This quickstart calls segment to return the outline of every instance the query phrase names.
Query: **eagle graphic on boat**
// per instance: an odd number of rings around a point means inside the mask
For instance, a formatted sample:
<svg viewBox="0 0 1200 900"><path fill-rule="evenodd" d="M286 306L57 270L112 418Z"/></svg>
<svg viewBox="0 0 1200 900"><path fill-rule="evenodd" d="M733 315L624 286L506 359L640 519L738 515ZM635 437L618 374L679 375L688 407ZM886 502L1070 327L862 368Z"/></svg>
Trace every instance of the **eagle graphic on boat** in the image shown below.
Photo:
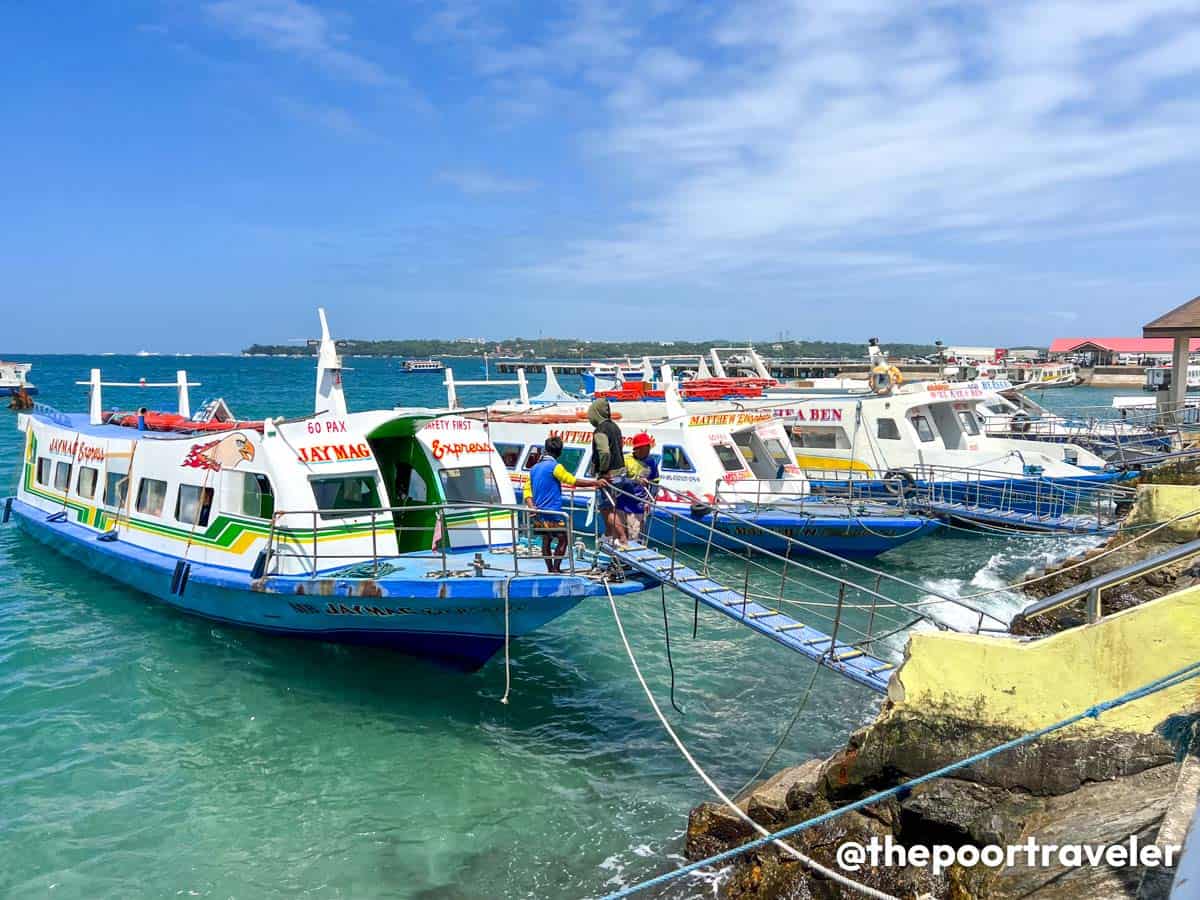
<svg viewBox="0 0 1200 900"><path fill-rule="evenodd" d="M252 462L255 457L255 447L245 435L238 433L206 443L193 445L181 465L185 467L198 468L219 471L223 469L234 468L243 461Z"/></svg>

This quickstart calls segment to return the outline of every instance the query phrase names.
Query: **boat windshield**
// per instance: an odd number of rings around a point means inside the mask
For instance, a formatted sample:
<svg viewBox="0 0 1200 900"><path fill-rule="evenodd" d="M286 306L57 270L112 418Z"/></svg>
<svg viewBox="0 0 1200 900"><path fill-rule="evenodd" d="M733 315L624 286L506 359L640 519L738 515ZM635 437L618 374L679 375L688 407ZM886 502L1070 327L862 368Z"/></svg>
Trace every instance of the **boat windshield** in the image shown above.
<svg viewBox="0 0 1200 900"><path fill-rule="evenodd" d="M443 469L439 472L446 502L476 502L494 504L502 503L499 489L489 466L475 466Z"/></svg>

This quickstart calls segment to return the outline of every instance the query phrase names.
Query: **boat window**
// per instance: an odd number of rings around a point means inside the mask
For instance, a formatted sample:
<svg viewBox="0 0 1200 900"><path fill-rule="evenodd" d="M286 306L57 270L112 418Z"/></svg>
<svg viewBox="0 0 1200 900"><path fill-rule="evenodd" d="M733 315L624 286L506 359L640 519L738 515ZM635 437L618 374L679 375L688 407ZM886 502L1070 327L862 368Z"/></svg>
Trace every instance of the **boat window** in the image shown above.
<svg viewBox="0 0 1200 900"><path fill-rule="evenodd" d="M806 425L802 427L793 427L791 433L791 440L793 447L819 449L848 449L850 445L844 428L837 426L812 426Z"/></svg>
<svg viewBox="0 0 1200 900"><path fill-rule="evenodd" d="M665 471L677 471L694 472L695 468L682 446L669 446L662 447L661 469Z"/></svg>
<svg viewBox="0 0 1200 900"><path fill-rule="evenodd" d="M543 454L543 448L539 446L535 445L530 447L529 451L524 464L524 469L529 470L540 460Z"/></svg>
<svg viewBox="0 0 1200 900"><path fill-rule="evenodd" d="M935 437L927 417L923 415L915 415L910 418L913 425L916 430L919 437L922 442L933 442Z"/></svg>
<svg viewBox="0 0 1200 900"><path fill-rule="evenodd" d="M56 490L67 491L70 481L72 464L67 462L59 461L55 465L54 486Z"/></svg>
<svg viewBox="0 0 1200 900"><path fill-rule="evenodd" d="M518 463L524 445L511 443L494 443L495 448L503 460L505 467L511 470L515 469Z"/></svg>
<svg viewBox="0 0 1200 900"><path fill-rule="evenodd" d="M375 477L373 473L365 473L309 479L319 509L324 514L377 508L381 506Z"/></svg>
<svg viewBox="0 0 1200 900"><path fill-rule="evenodd" d="M979 435L979 427L973 415L967 411L960 411L956 414L963 428L968 434L975 435Z"/></svg>
<svg viewBox="0 0 1200 900"><path fill-rule="evenodd" d="M559 456L558 461L570 474L576 474L581 460L586 452L584 448L570 447L564 447Z"/></svg>
<svg viewBox="0 0 1200 900"><path fill-rule="evenodd" d="M181 484L178 491L177 500L175 508L175 519L186 524L204 526L208 525L213 500L214 492L212 488Z"/></svg>
<svg viewBox="0 0 1200 900"><path fill-rule="evenodd" d="M94 496L99 474L96 468L86 466L82 466L79 470L76 492L80 497L89 499Z"/></svg>
<svg viewBox="0 0 1200 900"><path fill-rule="evenodd" d="M879 418L877 421L877 436L879 439L894 440L901 440L901 435L897 424L893 418Z"/></svg>
<svg viewBox="0 0 1200 900"><path fill-rule="evenodd" d="M267 476L262 474L223 470L221 474L221 506L223 510L236 514L266 519L272 518L274 512L274 499L272 486Z"/></svg>
<svg viewBox="0 0 1200 900"><path fill-rule="evenodd" d="M499 489L489 466L476 466L441 469L440 474L446 502L477 502L499 504L501 500Z"/></svg>
<svg viewBox="0 0 1200 900"><path fill-rule="evenodd" d="M730 472L743 471L745 467L742 462L735 449L728 444L723 443L713 444L713 448L725 470Z"/></svg>
<svg viewBox="0 0 1200 900"><path fill-rule="evenodd" d="M788 450L778 438L767 438L764 442L768 452L776 465L783 466L787 466L794 465L794 459Z"/></svg>
<svg viewBox="0 0 1200 900"><path fill-rule="evenodd" d="M104 494L104 503L111 507L121 507L125 505L128 489L128 472L108 471L106 475Z"/></svg>
<svg viewBox="0 0 1200 900"><path fill-rule="evenodd" d="M421 504L427 503L428 491L426 483L420 473L413 469L411 465L400 463L397 468L396 487L396 495L400 501Z"/></svg>
<svg viewBox="0 0 1200 900"><path fill-rule="evenodd" d="M167 492L167 482L155 479L142 478L139 483L139 488L136 501L136 510L141 513L157 516L161 515Z"/></svg>
<svg viewBox="0 0 1200 900"><path fill-rule="evenodd" d="M735 432L733 437L736 444L742 451L747 460L752 466L758 459L752 444L752 433L748 431Z"/></svg>
<svg viewBox="0 0 1200 900"><path fill-rule="evenodd" d="M39 484L49 485L51 481L52 463L50 459L45 457L38 457L36 465L36 479Z"/></svg>

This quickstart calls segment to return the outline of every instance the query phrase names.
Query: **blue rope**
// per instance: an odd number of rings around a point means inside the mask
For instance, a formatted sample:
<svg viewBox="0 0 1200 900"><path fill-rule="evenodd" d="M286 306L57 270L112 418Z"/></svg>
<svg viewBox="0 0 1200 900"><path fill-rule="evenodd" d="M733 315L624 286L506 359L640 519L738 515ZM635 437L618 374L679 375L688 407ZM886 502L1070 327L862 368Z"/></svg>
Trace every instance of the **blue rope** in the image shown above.
<svg viewBox="0 0 1200 900"><path fill-rule="evenodd" d="M1088 718L1098 718L1102 713L1175 686L1200 676L1200 660L1181 669L1118 697L1098 703L1070 717L933 771L902 784L731 849L647 880L605 896L602 900L617 900L672 881L697 870L731 859L780 839L791 836L831 820L846 813L861 809L910 790L915 787L1014 748L1034 741Z"/></svg>

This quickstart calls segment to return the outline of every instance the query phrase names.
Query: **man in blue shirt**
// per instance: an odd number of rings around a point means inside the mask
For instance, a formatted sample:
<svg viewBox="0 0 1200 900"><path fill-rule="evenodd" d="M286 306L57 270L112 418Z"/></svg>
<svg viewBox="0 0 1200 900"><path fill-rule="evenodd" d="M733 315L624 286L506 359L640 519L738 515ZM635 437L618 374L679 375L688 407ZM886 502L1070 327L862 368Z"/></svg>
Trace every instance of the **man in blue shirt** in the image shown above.
<svg viewBox="0 0 1200 900"><path fill-rule="evenodd" d="M646 432L636 434L632 441L632 452L624 456L626 475L617 484L620 490L616 503L617 510L624 515L624 525L628 540L636 541L643 529L643 520L657 491L660 477L658 459L650 454L654 442Z"/></svg>
<svg viewBox="0 0 1200 900"><path fill-rule="evenodd" d="M543 534L543 554L548 571L552 573L560 573L569 538L566 528L566 516L570 514L563 511L563 486L573 487L596 488L597 482L591 479L577 478L557 461L564 447L561 438L553 435L545 441L543 455L531 470L523 488L525 505L536 510L533 520L533 528Z"/></svg>

